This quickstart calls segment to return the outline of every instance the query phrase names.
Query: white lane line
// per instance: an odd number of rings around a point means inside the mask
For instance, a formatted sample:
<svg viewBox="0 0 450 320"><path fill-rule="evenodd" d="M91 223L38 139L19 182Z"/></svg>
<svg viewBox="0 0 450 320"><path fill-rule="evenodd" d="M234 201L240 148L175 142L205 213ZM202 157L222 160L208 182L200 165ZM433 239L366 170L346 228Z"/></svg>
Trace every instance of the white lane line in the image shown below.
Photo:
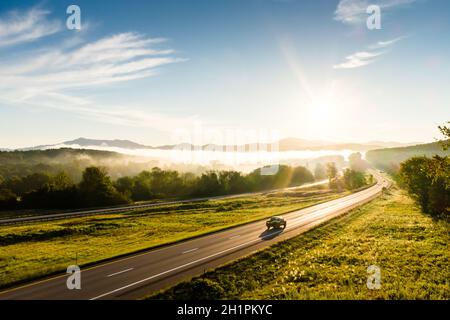
<svg viewBox="0 0 450 320"><path fill-rule="evenodd" d="M108 275L107 277L110 277L120 274L133 270L135 268L131 268L124 270Z"/></svg>
<svg viewBox="0 0 450 320"><path fill-rule="evenodd" d="M116 289L100 295L90 299L91 300L96 300L112 294L123 290L141 283L146 282L153 279L172 272L186 267L211 258L236 249L242 247L247 246L253 243L263 241L259 236L258 238L224 250L202 258L193 261L165 271L160 273L138 281ZM269 235L265 235L264 237L270 236L274 234L273 232ZM285 229L288 230L293 229L293 227Z"/></svg>
<svg viewBox="0 0 450 320"><path fill-rule="evenodd" d="M200 248L195 248L193 249L192 249L182 252L182 254L186 254L192 252L193 252L199 249Z"/></svg>
<svg viewBox="0 0 450 320"><path fill-rule="evenodd" d="M241 236L242 235L235 235L237 236L233 236L228 239L230 240L235 239Z"/></svg>
<svg viewBox="0 0 450 320"><path fill-rule="evenodd" d="M150 280L158 277L172 272L186 267L199 262L202 261L207 260L211 258L236 249L247 245L251 243L257 242L262 240L259 238L247 242L227 249L205 257L196 260L177 267L171 269L149 277L135 282L130 284L111 291L95 297L90 299L91 300L96 300L109 295L136 285Z"/></svg>
<svg viewBox="0 0 450 320"><path fill-rule="evenodd" d="M258 238L224 250L202 258L196 260L174 268L165 271L160 273L138 281L116 289L100 295L90 299L91 300L97 300L112 294L123 290L141 283L146 282L153 279L172 272L186 267L211 258L222 254L236 249L253 243L262 241L260 237Z"/></svg>
<svg viewBox="0 0 450 320"><path fill-rule="evenodd" d="M89 300L96 300L112 294L134 286L141 283L146 282L153 279L172 272L186 267L211 258L218 256L222 254L253 243L262 241L260 237L258 238L241 244L224 250L205 257L201 258L168 270L135 282L124 286L108 292L92 298ZM289 226L285 231L296 229L292 225L289 229ZM299 223L293 224L298 225Z"/></svg>

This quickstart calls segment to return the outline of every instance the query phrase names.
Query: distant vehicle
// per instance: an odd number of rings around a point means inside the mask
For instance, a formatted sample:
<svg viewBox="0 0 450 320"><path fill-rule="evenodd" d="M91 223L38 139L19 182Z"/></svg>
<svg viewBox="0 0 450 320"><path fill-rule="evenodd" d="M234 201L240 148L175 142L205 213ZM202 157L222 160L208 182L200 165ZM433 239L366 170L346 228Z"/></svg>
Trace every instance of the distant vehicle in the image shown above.
<svg viewBox="0 0 450 320"><path fill-rule="evenodd" d="M272 217L268 220L266 222L267 229L273 228L277 229L284 228L282 229L286 228L286 222L284 218L280 216L274 216L276 217Z"/></svg>

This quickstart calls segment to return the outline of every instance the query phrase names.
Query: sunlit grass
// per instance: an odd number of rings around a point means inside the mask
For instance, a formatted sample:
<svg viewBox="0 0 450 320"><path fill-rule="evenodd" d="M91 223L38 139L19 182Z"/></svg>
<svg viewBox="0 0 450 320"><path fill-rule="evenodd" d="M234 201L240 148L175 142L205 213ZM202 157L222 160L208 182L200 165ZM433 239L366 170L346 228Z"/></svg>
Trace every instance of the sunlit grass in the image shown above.
<svg viewBox="0 0 450 320"><path fill-rule="evenodd" d="M434 221L428 216L424 215L408 196L401 191L395 189L392 194L376 200L346 215L307 233L281 243L253 255L207 273L202 277L178 285L153 297L171 299L360 299L450 299L449 223L441 221ZM371 264L381 267L381 290L371 290L367 288L367 269Z"/></svg>
<svg viewBox="0 0 450 320"><path fill-rule="evenodd" d="M4 286L25 280L64 270L70 265L75 263L82 265L147 248L169 243L238 225L301 208L320 202L331 200L347 193L338 194L325 190L310 190L292 191L288 194L278 193L233 199L209 201L155 207L144 210L118 214L92 216L83 218L76 218L17 226L0 226L0 286Z"/></svg>

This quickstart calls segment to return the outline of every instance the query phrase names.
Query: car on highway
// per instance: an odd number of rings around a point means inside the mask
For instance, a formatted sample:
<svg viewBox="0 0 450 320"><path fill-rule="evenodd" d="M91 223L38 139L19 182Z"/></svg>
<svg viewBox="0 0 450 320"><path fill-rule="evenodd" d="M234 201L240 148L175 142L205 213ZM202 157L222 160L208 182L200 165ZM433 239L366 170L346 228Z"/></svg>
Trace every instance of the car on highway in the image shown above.
<svg viewBox="0 0 450 320"><path fill-rule="evenodd" d="M267 229L273 228L277 229L286 228L286 221L283 217L279 216L275 216L273 217L272 217L268 220L266 222Z"/></svg>

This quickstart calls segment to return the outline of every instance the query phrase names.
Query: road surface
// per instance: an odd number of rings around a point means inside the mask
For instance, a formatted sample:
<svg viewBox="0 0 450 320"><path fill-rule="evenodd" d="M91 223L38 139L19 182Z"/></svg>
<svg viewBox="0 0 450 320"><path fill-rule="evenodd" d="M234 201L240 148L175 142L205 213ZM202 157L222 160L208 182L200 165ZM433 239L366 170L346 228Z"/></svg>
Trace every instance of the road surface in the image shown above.
<svg viewBox="0 0 450 320"><path fill-rule="evenodd" d="M283 215L287 222L287 228L283 230L266 230L265 221L260 221L176 244L115 260L81 270L81 290L69 290L66 284L69 274L64 274L9 290L0 293L0 299L40 299L49 300L62 299L66 300L131 299L136 299L152 292L169 286L189 277L200 274L205 270L246 255L280 241L297 235L373 199L381 193L383 187L389 187L389 182L379 177L377 184L365 190L337 199Z"/></svg>
<svg viewBox="0 0 450 320"><path fill-rule="evenodd" d="M272 190L260 192L245 193L233 195L206 197L182 200L178 200L162 202L145 203L139 204L96 209L61 213L56 214L38 215L16 218L0 219L0 225L7 225L20 224L34 222L55 220L103 214L109 214L133 211L157 206L177 204L197 202L211 200L219 200L246 197L271 192L275 192L284 190L299 189L311 187L324 184L328 182L328 180L324 180L318 182L306 184L299 186Z"/></svg>

